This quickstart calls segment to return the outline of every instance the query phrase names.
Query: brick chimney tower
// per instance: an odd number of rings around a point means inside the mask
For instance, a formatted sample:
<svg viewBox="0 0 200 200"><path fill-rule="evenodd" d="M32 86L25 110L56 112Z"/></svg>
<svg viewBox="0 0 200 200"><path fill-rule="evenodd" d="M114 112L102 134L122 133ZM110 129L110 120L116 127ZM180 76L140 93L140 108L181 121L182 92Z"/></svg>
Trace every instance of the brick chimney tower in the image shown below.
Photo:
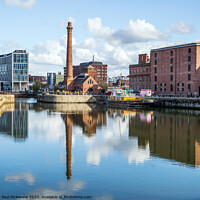
<svg viewBox="0 0 200 200"><path fill-rule="evenodd" d="M73 70L72 55L72 28L73 30L72 23L70 22L68 22L67 30L68 34L67 36L68 40L67 41L67 48L66 63L66 67L65 84L65 89L69 91L70 90L72 89L73 74Z"/></svg>

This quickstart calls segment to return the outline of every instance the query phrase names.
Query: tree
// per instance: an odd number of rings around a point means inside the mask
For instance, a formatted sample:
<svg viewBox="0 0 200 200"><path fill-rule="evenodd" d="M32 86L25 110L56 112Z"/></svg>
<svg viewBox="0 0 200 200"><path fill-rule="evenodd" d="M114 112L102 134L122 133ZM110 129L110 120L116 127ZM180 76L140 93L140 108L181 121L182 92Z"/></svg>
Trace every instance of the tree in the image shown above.
<svg viewBox="0 0 200 200"><path fill-rule="evenodd" d="M55 85L54 87L54 91L55 91L59 90L60 86L61 85Z"/></svg>
<svg viewBox="0 0 200 200"><path fill-rule="evenodd" d="M43 85L43 83L39 82L35 82L32 87L34 92L35 90L37 92L42 89Z"/></svg>
<svg viewBox="0 0 200 200"><path fill-rule="evenodd" d="M99 85L102 89L107 90L107 88L110 86L107 84L99 84Z"/></svg>

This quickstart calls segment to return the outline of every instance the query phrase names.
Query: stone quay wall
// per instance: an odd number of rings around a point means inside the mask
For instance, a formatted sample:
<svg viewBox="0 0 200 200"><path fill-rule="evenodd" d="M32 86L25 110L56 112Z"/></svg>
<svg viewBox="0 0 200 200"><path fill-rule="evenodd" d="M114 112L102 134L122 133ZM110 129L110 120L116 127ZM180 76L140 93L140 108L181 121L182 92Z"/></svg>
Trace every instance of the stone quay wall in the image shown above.
<svg viewBox="0 0 200 200"><path fill-rule="evenodd" d="M13 95L0 95L0 108L5 104L14 103L15 101L15 96Z"/></svg>
<svg viewBox="0 0 200 200"><path fill-rule="evenodd" d="M200 98L194 98L178 97L153 97L152 100L153 98L155 102L155 106L164 107L170 107L179 108L196 109L200 109Z"/></svg>
<svg viewBox="0 0 200 200"><path fill-rule="evenodd" d="M92 95L68 95L46 94L41 94L37 96L38 103L39 102L56 103L93 103L104 102L106 98L107 97L102 96Z"/></svg>

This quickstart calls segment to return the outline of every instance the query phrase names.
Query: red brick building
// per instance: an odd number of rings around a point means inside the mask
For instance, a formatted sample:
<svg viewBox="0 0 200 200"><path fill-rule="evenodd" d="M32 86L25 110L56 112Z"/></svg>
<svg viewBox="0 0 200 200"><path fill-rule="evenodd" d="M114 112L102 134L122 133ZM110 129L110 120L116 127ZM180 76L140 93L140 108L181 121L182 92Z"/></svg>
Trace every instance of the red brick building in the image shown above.
<svg viewBox="0 0 200 200"><path fill-rule="evenodd" d="M138 64L129 65L129 89L139 92L142 89L151 89L151 67L149 59L150 58L146 55L148 54L140 54L139 56L139 60Z"/></svg>
<svg viewBox="0 0 200 200"><path fill-rule="evenodd" d="M200 81L199 83L200 75L200 43L191 43L187 44L179 45L150 50L152 51L150 55L151 57L151 87L152 91L156 94L183 95L199 95L200 89Z"/></svg>
<svg viewBox="0 0 200 200"><path fill-rule="evenodd" d="M88 92L93 94L97 94L101 92L101 87L99 87L97 82L93 79L93 77L85 73L82 73L80 74L74 78L72 87L72 91L78 91L82 93L88 93Z"/></svg>
<svg viewBox="0 0 200 200"><path fill-rule="evenodd" d="M81 63L77 66L73 66L73 73L74 77L75 77L81 73L86 73L93 77L98 84L107 84L107 65L102 63L103 62L90 61L92 62Z"/></svg>
<svg viewBox="0 0 200 200"><path fill-rule="evenodd" d="M44 76L33 76L29 75L29 81L30 83L39 82L46 82L47 80L48 79Z"/></svg>

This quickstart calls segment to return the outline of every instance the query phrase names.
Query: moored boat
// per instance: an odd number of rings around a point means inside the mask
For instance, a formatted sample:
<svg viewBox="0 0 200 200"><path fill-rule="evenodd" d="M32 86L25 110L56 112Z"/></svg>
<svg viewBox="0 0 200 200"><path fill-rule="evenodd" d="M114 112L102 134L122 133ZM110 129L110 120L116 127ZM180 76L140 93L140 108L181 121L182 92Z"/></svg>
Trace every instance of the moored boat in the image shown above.
<svg viewBox="0 0 200 200"><path fill-rule="evenodd" d="M108 104L112 106L116 106L118 107L122 106L129 107L138 107L149 106L154 104L154 100L148 97L135 96L137 95L126 90L116 89L117 90L113 90L112 94L109 96L108 100Z"/></svg>

